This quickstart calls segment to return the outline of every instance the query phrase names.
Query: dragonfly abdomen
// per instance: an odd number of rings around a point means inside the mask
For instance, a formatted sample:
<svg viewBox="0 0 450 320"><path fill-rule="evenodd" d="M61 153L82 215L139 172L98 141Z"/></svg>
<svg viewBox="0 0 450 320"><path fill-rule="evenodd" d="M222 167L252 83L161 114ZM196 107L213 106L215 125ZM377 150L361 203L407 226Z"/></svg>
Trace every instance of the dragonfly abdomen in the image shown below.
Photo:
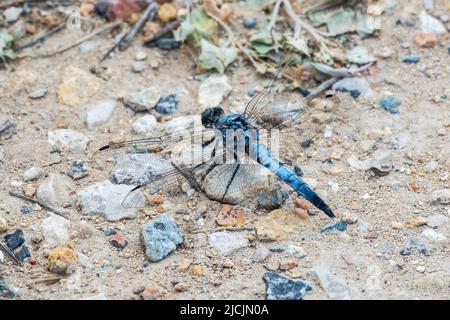
<svg viewBox="0 0 450 320"><path fill-rule="evenodd" d="M263 146L259 144L255 145L256 149L257 161L272 172L291 187L301 196L310 202L315 206L326 214L331 217L336 217L332 211L326 203L319 196L315 191L310 188L306 182L305 182L299 177L291 170L277 159L273 157L269 150Z"/></svg>

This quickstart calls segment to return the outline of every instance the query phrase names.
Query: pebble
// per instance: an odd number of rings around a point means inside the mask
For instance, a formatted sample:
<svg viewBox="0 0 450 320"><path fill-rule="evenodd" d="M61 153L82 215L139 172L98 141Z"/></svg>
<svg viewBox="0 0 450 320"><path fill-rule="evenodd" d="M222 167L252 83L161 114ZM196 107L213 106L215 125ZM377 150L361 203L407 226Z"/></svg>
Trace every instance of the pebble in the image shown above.
<svg viewBox="0 0 450 320"><path fill-rule="evenodd" d="M8 248L12 251L13 251L22 245L25 241L23 230L17 229L14 233L5 235L4 238L5 241Z"/></svg>
<svg viewBox="0 0 450 320"><path fill-rule="evenodd" d="M68 220L56 215L51 214L50 216L42 220L42 227L43 235L47 245L52 248L66 245L66 244L70 239L69 229L70 223Z"/></svg>
<svg viewBox="0 0 450 320"><path fill-rule="evenodd" d="M77 152L84 151L87 147L89 140L85 135L74 130L70 129L56 129L58 130L48 132L48 142L54 146L66 148L72 152Z"/></svg>
<svg viewBox="0 0 450 320"><path fill-rule="evenodd" d="M264 260L268 258L271 253L269 249L266 246L260 245L256 250L253 257L253 261L256 262L263 262Z"/></svg>
<svg viewBox="0 0 450 320"><path fill-rule="evenodd" d="M229 232L225 231L218 232L212 233L208 235L208 241L211 246L222 256L226 256L230 255L239 249L247 247L249 243L248 239L243 235Z"/></svg>
<svg viewBox="0 0 450 320"><path fill-rule="evenodd" d="M341 231L341 232L346 230L348 225L345 221L342 220L335 223L330 224L321 229L321 233L328 233L336 231Z"/></svg>
<svg viewBox="0 0 450 320"><path fill-rule="evenodd" d="M149 114L140 117L133 122L132 127L133 129L136 134L149 135L153 135L160 131L161 127L154 116Z"/></svg>
<svg viewBox="0 0 450 320"><path fill-rule="evenodd" d="M261 241L281 241L286 239L288 235L298 230L299 226L303 224L302 218L297 214L291 211L286 210L282 209L276 209L265 216L255 223L255 226L258 237Z"/></svg>
<svg viewBox="0 0 450 320"><path fill-rule="evenodd" d="M160 92L159 88L155 87L149 87L144 89L130 94L124 97L123 101L124 101L125 106L131 109L136 112L148 111L154 108L156 104L159 100Z"/></svg>
<svg viewBox="0 0 450 320"><path fill-rule="evenodd" d="M22 262L27 258L31 257L31 255L27 246L25 245L23 245L14 255L18 260Z"/></svg>
<svg viewBox="0 0 450 320"><path fill-rule="evenodd" d="M112 100L106 100L98 102L91 105L88 110L86 114L86 124L89 129L93 129L95 127L108 122L112 115L116 106L116 101Z"/></svg>
<svg viewBox="0 0 450 320"><path fill-rule="evenodd" d="M351 300L351 290L344 280L333 275L328 270L323 267L319 265L315 265L313 268L313 273L318 279L322 288L325 290L329 298L335 300Z"/></svg>
<svg viewBox="0 0 450 320"><path fill-rule="evenodd" d="M58 96L61 103L73 107L78 107L88 102L100 89L102 85L100 79L93 75L81 69L69 65L63 72L62 82L58 88Z"/></svg>
<svg viewBox="0 0 450 320"><path fill-rule="evenodd" d="M114 227L107 227L109 228L105 229L104 234L105 236L109 236L117 234L117 232Z"/></svg>
<svg viewBox="0 0 450 320"><path fill-rule="evenodd" d="M435 34L429 33L419 32L421 33L417 33L414 37L414 41L417 47L422 48L431 48L435 46L437 44L438 40L437 36Z"/></svg>
<svg viewBox="0 0 450 320"><path fill-rule="evenodd" d="M292 255L297 258L302 258L306 256L306 252L305 252L304 248L293 245L289 245L286 250L286 252Z"/></svg>
<svg viewBox="0 0 450 320"><path fill-rule="evenodd" d="M180 282L178 283L174 286L174 289L178 292L184 292L188 290L189 289L189 285L185 284L187 283Z"/></svg>
<svg viewBox="0 0 450 320"><path fill-rule="evenodd" d="M284 259L279 262L279 266L278 269L282 271L288 271L293 269L297 267L298 265L296 261L292 259Z"/></svg>
<svg viewBox="0 0 450 320"><path fill-rule="evenodd" d="M35 90L29 94L29 98L34 99L39 99L43 97L47 94L48 90L45 88L40 88Z"/></svg>
<svg viewBox="0 0 450 320"><path fill-rule="evenodd" d="M156 155L148 153L138 153L136 154L126 154L115 159L114 160L114 165L111 171L110 179L113 183L123 185L145 185L151 180L153 176L170 171L174 168L169 161L161 155Z"/></svg>
<svg viewBox="0 0 450 320"><path fill-rule="evenodd" d="M115 233L109 241L110 244L115 247L120 251L124 249L128 245L128 241L123 236Z"/></svg>
<svg viewBox="0 0 450 320"><path fill-rule="evenodd" d="M138 61L142 61L147 59L148 57L147 53L143 51L138 51L135 55L135 60Z"/></svg>
<svg viewBox="0 0 450 320"><path fill-rule="evenodd" d="M200 85L198 93L198 100L200 105L205 108L209 108L219 106L223 100L225 98L231 93L232 89L229 78L225 75L212 74Z"/></svg>
<svg viewBox="0 0 450 320"><path fill-rule="evenodd" d="M178 263L177 270L178 271L184 272L188 270L193 261L187 258L184 257L180 259Z"/></svg>
<svg viewBox="0 0 450 320"><path fill-rule="evenodd" d="M43 169L39 167L32 167L24 172L23 177L24 181L26 182L34 180L42 176L44 173Z"/></svg>
<svg viewBox="0 0 450 320"><path fill-rule="evenodd" d="M432 228L437 228L449 222L449 218L441 214L434 214L430 216L429 216L427 220L427 225Z"/></svg>
<svg viewBox="0 0 450 320"><path fill-rule="evenodd" d="M410 54L412 55L407 55L403 57L402 61L405 63L411 64L414 63L418 63L420 61L420 57L416 56L418 55Z"/></svg>
<svg viewBox="0 0 450 320"><path fill-rule="evenodd" d="M433 242L437 243L447 241L447 237L442 234L437 232L432 229L428 228L426 228L421 234L423 237Z"/></svg>
<svg viewBox="0 0 450 320"><path fill-rule="evenodd" d="M244 17L242 24L243 22L244 27L248 29L252 29L252 28L256 27L257 21L255 18L246 17L245 19Z"/></svg>
<svg viewBox="0 0 450 320"><path fill-rule="evenodd" d="M309 284L302 280L293 280L289 278L274 272L266 272L263 276L266 285L265 300L302 300L304 295L308 292L312 290L312 288Z"/></svg>
<svg viewBox="0 0 450 320"><path fill-rule="evenodd" d="M149 286L151 287L147 287L141 294L142 299L145 300L156 300L162 297L162 295L159 289L155 287Z"/></svg>
<svg viewBox="0 0 450 320"><path fill-rule="evenodd" d="M421 226L426 224L427 222L427 218L419 216L405 221L405 226L409 228L413 228Z"/></svg>
<svg viewBox="0 0 450 320"><path fill-rule="evenodd" d="M11 6L3 12L3 16L5 17L5 21L9 23L15 22L19 17L23 11L23 9L19 7Z"/></svg>
<svg viewBox="0 0 450 320"><path fill-rule="evenodd" d="M181 42L174 40L176 39L170 38L163 38L156 41L156 45L159 49L168 51L176 49L180 47L181 46Z"/></svg>
<svg viewBox="0 0 450 320"><path fill-rule="evenodd" d="M142 229L141 236L141 240L145 248L145 253L148 259L153 262L161 261L170 253L175 250L177 246L183 242L184 236L180 228L173 218L168 214L159 214L157 218L145 224Z"/></svg>
<svg viewBox="0 0 450 320"><path fill-rule="evenodd" d="M73 186L71 184L71 180L64 175L60 174L50 174L48 178L41 184L39 186L36 193L36 199L45 204L51 206L64 207L68 204L76 202L75 201Z"/></svg>
<svg viewBox="0 0 450 320"><path fill-rule="evenodd" d="M3 233L4 233L9 230L9 226L7 221L4 217L4 216L0 214L0 234Z"/></svg>
<svg viewBox="0 0 450 320"><path fill-rule="evenodd" d="M203 276L204 274L203 268L199 265L196 265L192 266L192 274L196 276Z"/></svg>
<svg viewBox="0 0 450 320"><path fill-rule="evenodd" d="M74 250L66 247L59 247L50 252L47 259L48 261L48 270L53 273L61 275L66 275L74 273L75 271L77 260L77 256Z"/></svg>
<svg viewBox="0 0 450 320"><path fill-rule="evenodd" d="M201 116L199 115L193 115L191 116L182 116L178 117L166 122L165 125L165 130L169 133L178 132L182 130L187 129L193 126L197 125L201 125Z"/></svg>
<svg viewBox="0 0 450 320"><path fill-rule="evenodd" d="M447 31L443 23L437 19L428 14L424 11L423 11L419 14L419 18L421 23L421 29L423 32L439 34L443 34L447 32Z"/></svg>
<svg viewBox="0 0 450 320"><path fill-rule="evenodd" d="M450 189L438 189L440 190L435 190L431 195L431 201L434 203L446 205L450 204Z"/></svg>
<svg viewBox="0 0 450 320"><path fill-rule="evenodd" d="M429 173L434 172L437 168L440 162L433 160L424 165L424 172Z"/></svg>
<svg viewBox="0 0 450 320"><path fill-rule="evenodd" d="M132 63L131 68L132 72L135 73L140 73L144 71L146 69L147 65L144 61L136 61Z"/></svg>
<svg viewBox="0 0 450 320"><path fill-rule="evenodd" d="M281 189L274 189L270 191L262 191L258 194L257 201L258 207L263 208L268 210L272 210L277 209L283 206L283 205L289 196L289 193Z"/></svg>
<svg viewBox="0 0 450 320"><path fill-rule="evenodd" d="M72 164L67 174L69 176L74 180L78 180L87 176L88 176L88 167L85 161L81 160L77 160L72 163Z"/></svg>
<svg viewBox="0 0 450 320"><path fill-rule="evenodd" d="M403 102L398 98L389 96L388 97L384 97L379 103L379 106L385 110L388 111L392 114L396 114L400 113L400 112L397 107Z"/></svg>
<svg viewBox="0 0 450 320"><path fill-rule="evenodd" d="M347 92L355 99L359 97L359 96L367 98L373 97L374 93L365 78L355 77L350 78L345 78L335 83L332 87L333 90L340 92Z"/></svg>
<svg viewBox="0 0 450 320"><path fill-rule="evenodd" d="M428 248L425 244L420 238L414 237L413 238L409 238L401 248L400 250L400 254L404 256L407 256L412 254L421 253L425 255L429 255L430 252Z"/></svg>
<svg viewBox="0 0 450 320"><path fill-rule="evenodd" d="M416 269L416 271L420 273L424 273L426 269L424 266L418 266Z"/></svg>
<svg viewBox="0 0 450 320"><path fill-rule="evenodd" d="M245 213L237 208L233 208L233 206L229 205L224 205L216 218L216 223L220 226L227 227L231 227L244 224L246 220L245 215Z"/></svg>
<svg viewBox="0 0 450 320"><path fill-rule="evenodd" d="M0 250L0 263L4 263L5 262L5 258L2 250Z"/></svg>
<svg viewBox="0 0 450 320"><path fill-rule="evenodd" d="M166 95L161 97L157 103L155 109L158 113L163 114L170 114L176 112L179 100L177 94L173 93L172 94Z"/></svg>
<svg viewBox="0 0 450 320"><path fill-rule="evenodd" d="M145 197L139 192L135 193L131 196L129 196L129 191L134 187L121 184L116 185L107 180L95 184L77 193L78 200L81 206L83 214L91 215L94 214L101 214L107 221L117 221L128 218L135 218L137 215L137 208L145 205ZM123 201L126 196L128 200L136 205L136 207L126 208L123 205Z"/></svg>
<svg viewBox="0 0 450 320"><path fill-rule="evenodd" d="M0 278L0 297L3 299L14 299L18 297L18 290L13 290L4 280Z"/></svg>

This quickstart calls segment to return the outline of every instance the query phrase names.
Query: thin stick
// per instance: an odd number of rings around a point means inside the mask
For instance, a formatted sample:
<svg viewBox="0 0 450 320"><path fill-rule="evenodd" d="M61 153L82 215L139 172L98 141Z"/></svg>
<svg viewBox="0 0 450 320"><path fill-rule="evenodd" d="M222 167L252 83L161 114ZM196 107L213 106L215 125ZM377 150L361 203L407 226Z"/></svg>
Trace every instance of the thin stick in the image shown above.
<svg viewBox="0 0 450 320"><path fill-rule="evenodd" d="M0 124L0 134L4 132L10 128L14 126L14 125L10 120L6 120L1 126Z"/></svg>
<svg viewBox="0 0 450 320"><path fill-rule="evenodd" d="M228 228L224 227L224 228L203 229L204 230L194 230L190 231L190 233L195 234L202 233L206 233L224 231L231 231L235 232L244 231L255 231L255 228L253 227L232 227Z"/></svg>
<svg viewBox="0 0 450 320"><path fill-rule="evenodd" d="M180 21L177 20L170 23L165 26L159 31L152 36L148 38L144 39L144 44L147 45L162 38L164 36L175 29L180 25Z"/></svg>
<svg viewBox="0 0 450 320"><path fill-rule="evenodd" d="M62 30L65 27L66 23L66 19L64 22L47 32L37 37L26 43L15 48L15 51L18 52L26 48L33 46L38 43L43 41L47 38L57 33Z"/></svg>
<svg viewBox="0 0 450 320"><path fill-rule="evenodd" d="M65 212L55 208L49 206L45 204L40 201L15 192L13 191L9 191L9 193L10 195L21 199L27 201L35 203L39 205L43 208L56 214L68 220L71 220L67 218L67 216L68 212Z"/></svg>
<svg viewBox="0 0 450 320"><path fill-rule="evenodd" d="M1 249L2 249L6 252L9 257L11 257L14 262L20 266L22 265L22 262L14 256L14 254L10 251L8 247L7 247L2 243L0 241L0 245Z"/></svg>
<svg viewBox="0 0 450 320"><path fill-rule="evenodd" d="M75 47L92 38L100 34L121 24L123 22L119 21L109 23L87 35L81 38L75 42L62 48L50 53L46 53L39 56L43 57L50 57L67 51Z"/></svg>
<svg viewBox="0 0 450 320"><path fill-rule="evenodd" d="M135 36L143 27L145 23L149 20L151 16L154 16L154 14L159 6L158 4L152 1L151 1L148 6L146 10L142 13L137 21L133 26L131 29L120 44L119 47L120 51L123 51L128 48L132 40Z"/></svg>
<svg viewBox="0 0 450 320"><path fill-rule="evenodd" d="M325 81L321 84L315 89L306 97L306 101L309 102L319 95L321 93L326 90L339 80L342 78L333 77Z"/></svg>

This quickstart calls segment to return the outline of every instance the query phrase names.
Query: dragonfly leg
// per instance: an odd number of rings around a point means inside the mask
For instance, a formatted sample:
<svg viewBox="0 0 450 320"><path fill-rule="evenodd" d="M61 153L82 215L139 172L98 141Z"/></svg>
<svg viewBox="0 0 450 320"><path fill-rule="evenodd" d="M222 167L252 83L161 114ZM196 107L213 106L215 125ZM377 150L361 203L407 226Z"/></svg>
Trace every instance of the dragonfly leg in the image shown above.
<svg viewBox="0 0 450 320"><path fill-rule="evenodd" d="M221 201L222 203L231 185L234 180L237 173L240 167L240 164L238 164L235 169L233 173L231 178L227 184L225 191L221 199Z"/></svg>

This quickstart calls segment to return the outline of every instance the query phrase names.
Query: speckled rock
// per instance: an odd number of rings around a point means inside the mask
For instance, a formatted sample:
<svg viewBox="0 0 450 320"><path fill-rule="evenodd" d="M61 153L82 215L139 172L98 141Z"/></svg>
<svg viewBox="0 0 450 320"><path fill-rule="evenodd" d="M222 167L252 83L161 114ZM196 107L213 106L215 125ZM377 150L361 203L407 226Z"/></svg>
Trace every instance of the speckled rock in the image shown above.
<svg viewBox="0 0 450 320"><path fill-rule="evenodd" d="M198 94L199 103L202 107L209 108L219 106L223 99L229 95L232 89L230 82L227 76L223 75L213 74L206 79L200 86Z"/></svg>
<svg viewBox="0 0 450 320"><path fill-rule="evenodd" d="M155 262L163 260L168 255L175 250L177 246L183 242L184 236L180 228L173 218L168 214L161 214L155 219L145 224L144 225L141 232L141 241L145 249L146 256L150 261Z"/></svg>
<svg viewBox="0 0 450 320"><path fill-rule="evenodd" d="M43 168L35 167L31 167L31 168L26 170L23 175L23 178L25 182L34 180L38 178L44 174L44 171L41 169Z"/></svg>
<svg viewBox="0 0 450 320"><path fill-rule="evenodd" d="M114 110L116 106L116 101L112 100L106 100L100 101L95 103L90 106L86 114L86 124L89 129L91 129L99 125L106 123L112 116Z"/></svg>
<svg viewBox="0 0 450 320"><path fill-rule="evenodd" d="M292 280L286 277L281 275L274 272L266 272L263 277L266 285L265 300L302 300L305 293L312 290L312 288L309 284L302 280Z"/></svg>
<svg viewBox="0 0 450 320"><path fill-rule="evenodd" d="M56 247L65 245L70 239L69 228L70 223L68 220L53 214L46 218L42 222L42 227L43 235L47 245L51 247Z"/></svg>
<svg viewBox="0 0 450 320"><path fill-rule="evenodd" d="M36 198L43 203L50 206L63 207L69 204L73 204L75 201L74 189L69 178L64 175L58 174L50 174L50 176L41 184L39 186L36 193Z"/></svg>
<svg viewBox="0 0 450 320"><path fill-rule="evenodd" d="M290 233L294 232L299 230L299 226L303 223L299 216L293 212L282 209L278 209L271 212L267 215L259 219L255 224L256 229L257 233L259 239L263 241L281 241L286 239Z"/></svg>
<svg viewBox="0 0 450 320"><path fill-rule="evenodd" d="M432 193L431 198L432 202L435 203L446 205L450 204L450 189L439 189L441 190L437 190Z"/></svg>
<svg viewBox="0 0 450 320"><path fill-rule="evenodd" d="M135 218L137 215L137 208L142 207L145 203L145 199L141 192L137 192L126 199L137 205L134 207L124 207L123 201L133 187L125 185L116 185L107 180L93 185L77 193L77 196L82 209L82 214L99 214L109 221L116 221L128 218Z"/></svg>
<svg viewBox="0 0 450 320"><path fill-rule="evenodd" d="M77 256L74 250L66 247L59 247L50 252L48 259L48 269L50 272L62 275L71 274L75 271L77 260Z"/></svg>
<svg viewBox="0 0 450 320"><path fill-rule="evenodd" d="M74 152L84 151L86 149L89 139L83 134L71 129L56 129L58 130L48 132L48 140L51 145L57 145L55 146L66 148L71 151Z"/></svg>
<svg viewBox="0 0 450 320"><path fill-rule="evenodd" d="M249 245L249 241L244 235L223 231L219 232L212 233L208 235L208 242L220 255L225 256L229 255L236 251Z"/></svg>

